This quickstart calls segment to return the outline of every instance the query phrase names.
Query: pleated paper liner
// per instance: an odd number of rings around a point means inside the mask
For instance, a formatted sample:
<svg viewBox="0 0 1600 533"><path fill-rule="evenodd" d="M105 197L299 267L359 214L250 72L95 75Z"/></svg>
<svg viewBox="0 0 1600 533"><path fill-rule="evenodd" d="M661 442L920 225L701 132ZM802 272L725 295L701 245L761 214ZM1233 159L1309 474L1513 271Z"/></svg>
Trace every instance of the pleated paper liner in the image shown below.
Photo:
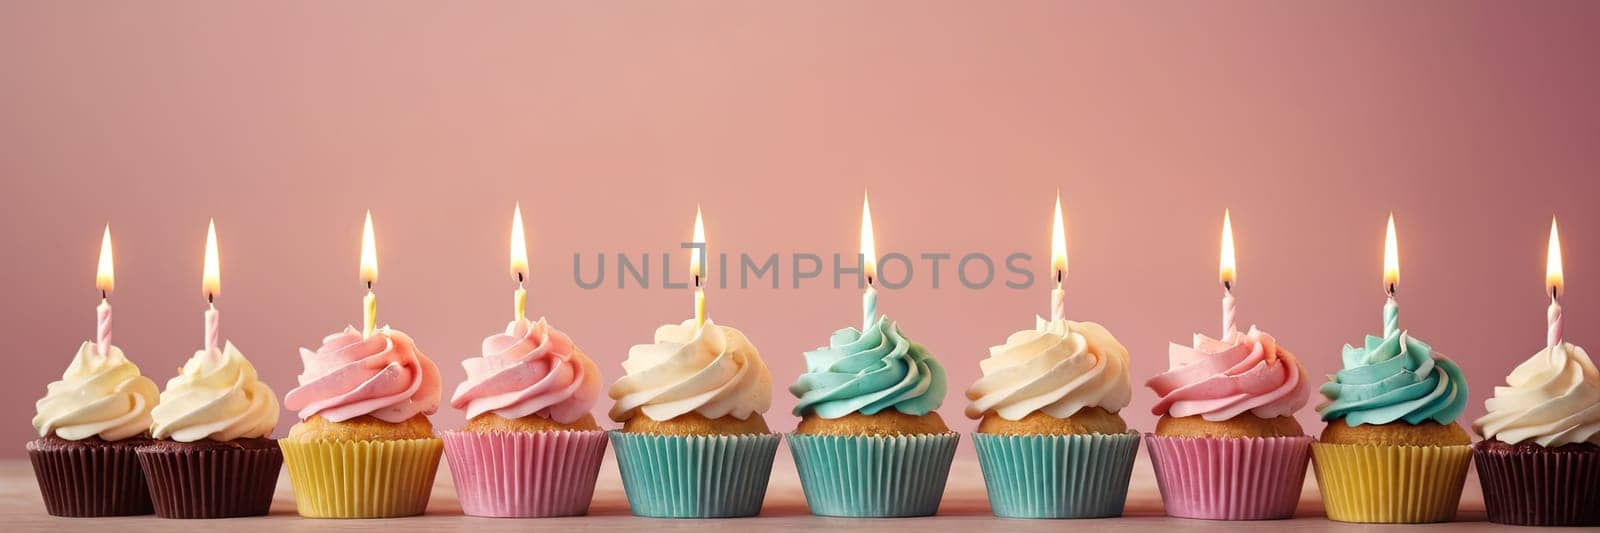
<svg viewBox="0 0 1600 533"><path fill-rule="evenodd" d="M815 515L853 517L895 517L928 516L935 514L940 504L959 437L955 432L935 435L886 436L847 436L792 434L787 435L809 509Z"/></svg>
<svg viewBox="0 0 1600 533"><path fill-rule="evenodd" d="M283 459L281 450L275 444L266 448L247 449L241 448L179 449L168 446L144 446L139 449L138 458L143 467L156 515L165 518L222 518L266 515L269 511Z"/></svg>
<svg viewBox="0 0 1600 533"><path fill-rule="evenodd" d="M299 515L312 518L382 518L420 515L426 510L444 442L436 438L357 441L298 441L284 438L279 441L289 473Z"/></svg>
<svg viewBox="0 0 1600 533"><path fill-rule="evenodd" d="M1362 445L1313 443L1312 447L1314 468L1329 519L1338 521L1364 523L1425 523L1450 521L1455 517L1468 468L1471 462L1471 445L1436 446Z"/></svg>
<svg viewBox="0 0 1600 533"><path fill-rule="evenodd" d="M446 431L441 434L463 513L471 516L494 517L550 517L584 515L588 512L607 441L606 431L552 431L528 433Z"/></svg>
<svg viewBox="0 0 1600 533"><path fill-rule="evenodd" d="M645 434L609 431L630 508L635 515L662 518L715 518L756 516L761 510L780 437L774 434L684 436Z"/></svg>
<svg viewBox="0 0 1600 533"><path fill-rule="evenodd" d="M1532 444L1510 445L1494 441L1483 441L1474 445L1474 456L1482 487L1489 520L1494 523L1535 526L1600 526L1600 448L1592 444L1579 444L1548 448Z"/></svg>
<svg viewBox="0 0 1600 533"><path fill-rule="evenodd" d="M1145 440L1167 515L1176 517L1214 520L1259 520L1293 518L1301 494L1313 439L1307 436L1291 437L1218 438L1202 437L1172 437L1147 434Z"/></svg>
<svg viewBox="0 0 1600 533"><path fill-rule="evenodd" d="M98 517L144 515L153 512L144 477L134 448L147 439L128 439L124 441L104 442L97 439L90 442L68 441L51 435L29 442L26 446L47 512L51 515L66 517Z"/></svg>
<svg viewBox="0 0 1600 533"><path fill-rule="evenodd" d="M1093 518L1122 516L1134 461L1138 451L1139 433L1131 431L1125 434L1049 435L993 435L981 433L972 433L993 514L1010 518Z"/></svg>

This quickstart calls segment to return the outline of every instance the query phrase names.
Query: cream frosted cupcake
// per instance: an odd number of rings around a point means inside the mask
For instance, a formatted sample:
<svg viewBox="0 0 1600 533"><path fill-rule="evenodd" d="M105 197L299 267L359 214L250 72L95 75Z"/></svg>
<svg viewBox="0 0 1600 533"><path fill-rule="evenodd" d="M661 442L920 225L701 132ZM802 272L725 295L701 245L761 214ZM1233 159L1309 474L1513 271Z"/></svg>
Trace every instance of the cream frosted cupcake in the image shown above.
<svg viewBox="0 0 1600 533"><path fill-rule="evenodd" d="M1220 340L1196 333L1191 346L1172 344L1169 351L1170 369L1146 383L1160 397L1151 411L1160 417L1155 433L1145 438L1168 515L1190 518L1228 520L1285 519L1293 516L1299 500L1313 439L1305 435L1293 414L1308 403L1309 381L1297 358L1269 335L1253 327L1248 331L1231 330Z"/></svg>
<svg viewBox="0 0 1600 533"><path fill-rule="evenodd" d="M279 441L294 489L298 512L303 516L322 518L377 518L419 515L426 509L444 443L434 436L428 416L436 410L441 395L439 370L419 349L409 336L384 326L366 336L351 326L340 332L327 336L317 350L300 349L305 371L298 378L299 386L287 393L283 402L288 409L296 411L301 421L291 428L289 435Z"/></svg>
<svg viewBox="0 0 1600 533"><path fill-rule="evenodd" d="M468 515L498 517L540 517L582 515L588 511L606 444L606 433L600 429L589 412L601 393L600 369L566 334L549 326L543 318L536 322L522 318L512 321L503 333L490 336L482 342L482 355L462 361L468 379L456 388L450 405L465 412L468 422L463 430L443 432L447 457L464 512Z"/></svg>
<svg viewBox="0 0 1600 533"><path fill-rule="evenodd" d="M256 371L230 341L221 348L197 351L168 383L152 413L151 442L137 449L157 515L167 518L217 518L267 515L283 459L277 442L270 438L280 415L279 403L273 391L259 379Z"/></svg>
<svg viewBox="0 0 1600 533"><path fill-rule="evenodd" d="M989 348L989 357L979 363L983 376L967 392L966 417L982 420L974 436L992 510L998 516L1020 518L1081 518L1121 516L1133 464L1138 450L1139 434L1129 430L1118 412L1129 403L1131 392L1127 351L1101 324L1037 318L1036 328L1013 333L1004 344Z"/></svg>
<svg viewBox="0 0 1600 533"><path fill-rule="evenodd" d="M1600 373L1582 347L1559 341L1517 366L1506 379L1507 386L1496 387L1494 397L1485 401L1488 413L1473 423L1475 430L1486 439L1474 445L1474 454L1490 520L1497 523L1546 526L1600 526Z"/></svg>
<svg viewBox="0 0 1600 533"><path fill-rule="evenodd" d="M55 516L92 517L151 514L152 508L147 486L135 451L149 440L145 437L152 422L150 411L159 403L158 387L114 345L84 342L60 380L48 384L46 396L36 402L36 416L31 420L39 437L26 445L48 513ZM102 314L102 328L107 328L109 320Z"/></svg>
<svg viewBox="0 0 1600 533"><path fill-rule="evenodd" d="M609 414L612 420L624 423L623 429L610 433L632 513L652 517L695 518L754 516L761 510L779 437L770 432L761 414L770 408L771 375L759 353L741 331L706 320L700 326L693 320L658 327L653 343L633 346L622 366L626 374L612 385L608 394L616 402Z"/></svg>

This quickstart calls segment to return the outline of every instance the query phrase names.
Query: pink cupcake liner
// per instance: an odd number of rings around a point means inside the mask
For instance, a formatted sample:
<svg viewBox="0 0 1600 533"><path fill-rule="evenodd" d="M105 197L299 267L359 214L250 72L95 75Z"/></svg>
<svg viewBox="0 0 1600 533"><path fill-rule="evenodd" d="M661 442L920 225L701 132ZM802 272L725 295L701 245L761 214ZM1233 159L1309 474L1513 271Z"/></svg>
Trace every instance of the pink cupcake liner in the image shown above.
<svg viewBox="0 0 1600 533"><path fill-rule="evenodd" d="M1310 456L1312 437L1199 438L1162 436L1147 434L1145 438L1167 514L1177 517L1218 520L1254 520L1290 518L1295 514Z"/></svg>
<svg viewBox="0 0 1600 533"><path fill-rule="evenodd" d="M531 433L481 433L458 431L444 431L442 437L460 503L466 515L488 517L549 517L582 515L587 513L607 443L606 431L554 431Z"/></svg>

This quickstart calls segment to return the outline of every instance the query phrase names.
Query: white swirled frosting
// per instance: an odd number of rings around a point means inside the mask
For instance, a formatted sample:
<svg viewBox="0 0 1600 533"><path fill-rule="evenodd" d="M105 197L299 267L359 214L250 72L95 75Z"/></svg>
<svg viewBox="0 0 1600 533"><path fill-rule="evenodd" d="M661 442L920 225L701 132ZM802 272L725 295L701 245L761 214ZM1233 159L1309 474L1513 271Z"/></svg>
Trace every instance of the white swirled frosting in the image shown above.
<svg viewBox="0 0 1600 533"><path fill-rule="evenodd" d="M1591 359L1581 347L1568 343L1562 343L1544 349L1515 368L1506 379L1507 386L1495 387L1494 396L1485 402L1488 413L1474 422L1474 429L1485 438L1513 444L1529 441L1548 447L1577 443L1600 444L1600 375Z"/></svg>
<svg viewBox="0 0 1600 533"><path fill-rule="evenodd" d="M271 434L279 418L279 404L274 392L260 380L254 366L228 341L223 348L197 351L168 383L153 411L152 438L168 438L181 442L191 442L203 439L226 441L242 438L261 438Z"/></svg>
<svg viewBox="0 0 1600 533"><path fill-rule="evenodd" d="M51 434L66 440L80 440L97 436L102 440L113 441L144 434L151 425L151 410L158 402L158 390L154 382L140 374L139 368L126 358L118 347L110 346L105 355L101 355L93 342L84 342L60 380L48 384L46 396L36 402L36 415L31 422L41 437Z"/></svg>
<svg viewBox="0 0 1600 533"><path fill-rule="evenodd" d="M655 331L654 343L634 345L622 365L626 374L612 385L608 393L616 402L608 415L615 421L626 421L639 412L660 422L693 412L709 419L730 416L744 421L753 413L763 413L770 408L771 375L758 351L739 330L715 324L707 318L703 327L696 327L693 320L662 326Z"/></svg>
<svg viewBox="0 0 1600 533"><path fill-rule="evenodd" d="M1049 321L1038 317L1036 328L1012 333L1005 344L989 348L989 358L979 362L983 375L966 393L971 402L964 412L969 418L979 418L991 412L1007 420L1019 420L1036 411L1058 418L1067 418L1085 408L1098 407L1114 413L1125 407L1130 402L1131 384L1128 368L1128 351L1102 326L1094 322Z"/></svg>

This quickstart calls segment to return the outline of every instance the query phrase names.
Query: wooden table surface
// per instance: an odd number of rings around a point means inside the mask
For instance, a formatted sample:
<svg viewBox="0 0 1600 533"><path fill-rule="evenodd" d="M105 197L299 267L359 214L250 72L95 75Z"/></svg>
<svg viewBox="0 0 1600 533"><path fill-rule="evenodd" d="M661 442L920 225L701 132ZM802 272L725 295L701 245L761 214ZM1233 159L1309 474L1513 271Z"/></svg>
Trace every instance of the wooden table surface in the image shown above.
<svg viewBox="0 0 1600 533"><path fill-rule="evenodd" d="M382 520L307 520L296 516L287 474L281 475L271 516L266 517L197 521L166 520L152 516L93 519L56 518L46 514L30 466L25 459L0 460L0 531L97 529L104 532L149 531L172 533L179 528L227 529L230 533L252 531L352 530L521 531L532 529L736 529L784 530L819 527L848 529L915 528L926 531L957 531L988 527L1024 531L1058 531L1069 526L1130 531L1178 528L1219 531L1263 530L1330 531L1357 531L1385 526L1343 524L1326 520L1314 480L1309 470L1297 518L1285 521L1219 522L1164 517L1159 493L1147 458L1141 454L1135 468L1124 518L1085 520L1000 520L990 514L979 467L974 456L957 456L938 517L905 519L850 519L814 517L808 514L789 452L780 449L763 511L759 518L710 520L653 519L630 516L615 463L609 455L600 475L590 516L552 519L499 519L462 516L446 465L442 463L430 506L425 516ZM1507 527L1485 522L1478 481L1474 475L1468 478L1457 523L1421 526L1433 528L1482 529Z"/></svg>

